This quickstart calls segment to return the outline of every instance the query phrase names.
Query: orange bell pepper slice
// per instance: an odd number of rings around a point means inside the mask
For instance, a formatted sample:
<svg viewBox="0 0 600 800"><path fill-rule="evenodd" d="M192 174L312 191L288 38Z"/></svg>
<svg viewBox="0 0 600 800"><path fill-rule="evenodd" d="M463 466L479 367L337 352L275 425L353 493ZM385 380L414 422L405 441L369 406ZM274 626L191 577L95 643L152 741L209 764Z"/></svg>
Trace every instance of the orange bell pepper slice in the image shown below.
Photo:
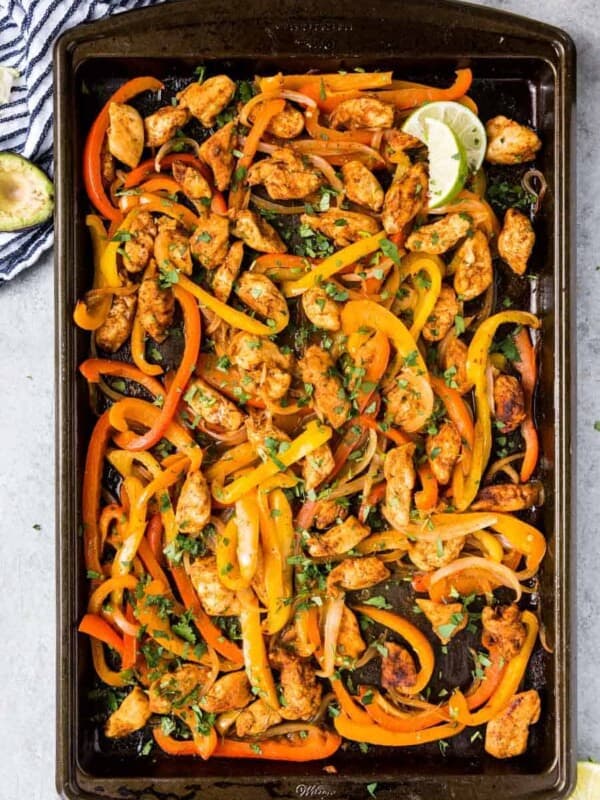
<svg viewBox="0 0 600 800"><path fill-rule="evenodd" d="M338 73L308 74L294 74L284 75L280 73L276 75L258 78L258 82L261 92L276 91L285 89L302 92L303 87L312 86L318 89L323 85L326 91L339 92L370 89L377 89L388 86L392 83L392 71L385 72L353 72L345 74Z"/></svg>
<svg viewBox="0 0 600 800"><path fill-rule="evenodd" d="M162 397L164 389L161 383L153 378L144 373L129 363L109 359L89 358L80 365L79 370L88 382L93 383L98 383L102 374L133 381L139 384L156 398Z"/></svg>
<svg viewBox="0 0 600 800"><path fill-rule="evenodd" d="M201 330L200 314L197 304L192 296L176 284L173 288L174 295L183 312L185 349L174 379L167 393L162 407L156 421L145 434L135 437L124 445L125 450L146 450L154 446L161 439L170 423L172 422L185 389L195 368L200 348Z"/></svg>
<svg viewBox="0 0 600 800"><path fill-rule="evenodd" d="M98 524L102 486L102 475L105 453L112 431L108 409L97 421L91 436L87 451L84 472L82 494L82 516L84 556L86 569L101 575L102 571L100 560L100 536Z"/></svg>
<svg viewBox="0 0 600 800"><path fill-rule="evenodd" d="M525 455L521 467L520 476L521 482L527 482L536 468L539 456L539 439L533 419L533 395L537 378L537 369L535 349L532 344L530 333L524 327L513 337L521 360L513 364L520 374L525 402L526 417L521 426L521 431L525 444Z"/></svg>
<svg viewBox="0 0 600 800"><path fill-rule="evenodd" d="M417 745L442 739L447 739L457 735L464 730L465 725L457 722L451 722L421 730L406 732L400 732L388 730L373 722L363 724L355 722L342 713L334 719L334 724L337 731L342 737L354 741L383 746L398 747Z"/></svg>
<svg viewBox="0 0 600 800"><path fill-rule="evenodd" d="M361 414L369 404L383 376L388 365L390 354L390 346L388 338L381 330L374 330L366 333L359 331L352 333L348 338L346 349L353 360L356 368L364 370L364 374L359 378L359 386L355 401Z"/></svg>
<svg viewBox="0 0 600 800"><path fill-rule="evenodd" d="M438 498L438 483L432 472L429 462L425 462L419 466L417 470L421 483L422 489L415 493L414 499L416 507L423 512L432 511L437 506Z"/></svg>
<svg viewBox="0 0 600 800"><path fill-rule="evenodd" d="M457 100L467 94L471 86L473 77L471 69L458 69L456 73L456 78L453 84L445 89L428 86L411 87L404 89L396 89L380 91L372 95L382 101L393 104L400 110L408 110L429 102L444 100Z"/></svg>
<svg viewBox="0 0 600 800"><path fill-rule="evenodd" d="M443 403L450 419L457 429L462 441L462 462L463 473L468 471L474 440L474 425L470 409L458 391L448 386L443 379L435 376L430 376L430 382L435 393Z"/></svg>
<svg viewBox="0 0 600 800"><path fill-rule="evenodd" d="M122 216L120 210L114 207L107 196L102 180L101 161L101 153L109 122L109 107L112 102L119 103L124 103L144 91L157 91L163 88L163 83L152 77L136 77L122 85L111 97L103 107L89 131L84 148L83 161L83 174L86 191L90 201L103 216L112 220L119 220Z"/></svg>
<svg viewBox="0 0 600 800"><path fill-rule="evenodd" d="M124 649L124 642L122 637L118 635L114 629L99 615L88 613L82 619L78 629L80 633L86 634L108 645L119 653L122 658Z"/></svg>
<svg viewBox="0 0 600 800"><path fill-rule="evenodd" d="M146 333L141 321L140 316L136 314L134 321L130 338L130 343L132 358L137 368L146 375L153 376L162 374L163 370L161 366L157 364L151 364L146 360L145 347L145 337Z"/></svg>

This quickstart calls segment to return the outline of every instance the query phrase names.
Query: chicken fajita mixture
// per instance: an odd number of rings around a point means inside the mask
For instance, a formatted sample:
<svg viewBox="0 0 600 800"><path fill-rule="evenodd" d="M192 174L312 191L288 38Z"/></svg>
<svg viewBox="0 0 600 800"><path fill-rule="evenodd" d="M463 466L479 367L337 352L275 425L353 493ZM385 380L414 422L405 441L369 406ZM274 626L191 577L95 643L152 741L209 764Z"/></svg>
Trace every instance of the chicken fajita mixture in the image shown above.
<svg viewBox="0 0 600 800"><path fill-rule="evenodd" d="M89 636L99 695L111 693L103 735L117 739L143 731L143 753L155 748L176 755L305 761L330 758L339 748L438 744L443 755L462 732L492 756L503 759L524 754L542 702L525 677L541 631L531 596L546 548L545 536L531 524L531 511L543 503L534 408L540 320L497 290L499 275L524 283L535 243L533 220L543 196L544 176L531 165L542 145L534 129L501 115L480 122L467 68L446 89L398 80L389 72L275 75L244 82L203 69L166 104L159 79L137 77L118 87L89 129L84 155L85 188L93 211L86 218L93 250L93 286L75 307L74 321L91 335L91 356L78 368L89 385L96 421L88 444L80 512L90 600L78 630ZM469 668L458 683L445 668L449 652ZM141 96L153 113L140 113ZM488 179L497 167L504 179Z"/></svg>

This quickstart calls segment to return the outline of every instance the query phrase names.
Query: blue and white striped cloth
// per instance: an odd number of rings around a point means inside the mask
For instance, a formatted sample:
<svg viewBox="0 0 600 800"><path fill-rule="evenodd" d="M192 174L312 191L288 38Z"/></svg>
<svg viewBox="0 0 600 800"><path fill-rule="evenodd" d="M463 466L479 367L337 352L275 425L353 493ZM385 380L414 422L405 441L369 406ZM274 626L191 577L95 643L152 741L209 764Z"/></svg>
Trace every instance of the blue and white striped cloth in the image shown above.
<svg viewBox="0 0 600 800"><path fill-rule="evenodd" d="M103 18L113 13L151 5L162 0L0 0L0 66L15 68L19 73L7 104L0 106L0 151L12 150L34 161L49 175L53 177L52 82L52 50L55 39L66 29L81 23ZM51 247L53 242L53 227L50 221L41 226L20 232L0 234L0 286L37 261L41 255Z"/></svg>

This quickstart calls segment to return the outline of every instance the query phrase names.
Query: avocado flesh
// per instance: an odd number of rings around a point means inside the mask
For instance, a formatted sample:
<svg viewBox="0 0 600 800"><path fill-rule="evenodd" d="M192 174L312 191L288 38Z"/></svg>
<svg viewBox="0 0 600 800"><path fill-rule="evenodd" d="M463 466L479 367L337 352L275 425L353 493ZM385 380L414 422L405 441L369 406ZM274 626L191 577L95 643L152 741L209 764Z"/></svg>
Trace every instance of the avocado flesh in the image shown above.
<svg viewBox="0 0 600 800"><path fill-rule="evenodd" d="M12 152L0 152L0 231L4 232L25 229L45 222L52 215L54 206L54 193L53 184L39 168L26 159Z"/></svg>

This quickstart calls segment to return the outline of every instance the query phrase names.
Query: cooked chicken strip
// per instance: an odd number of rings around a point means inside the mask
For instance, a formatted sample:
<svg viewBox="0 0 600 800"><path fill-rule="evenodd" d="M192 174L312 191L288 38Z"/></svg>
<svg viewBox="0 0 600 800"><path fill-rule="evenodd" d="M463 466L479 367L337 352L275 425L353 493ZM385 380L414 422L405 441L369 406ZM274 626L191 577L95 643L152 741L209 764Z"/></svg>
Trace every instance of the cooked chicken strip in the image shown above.
<svg viewBox="0 0 600 800"><path fill-rule="evenodd" d="M266 253L285 253L287 248L274 228L260 215L248 210L237 211L234 222L232 233L250 247L259 252Z"/></svg>
<svg viewBox="0 0 600 800"><path fill-rule="evenodd" d="M108 109L109 121L107 136L108 151L118 160L133 169L139 164L144 148L144 123L138 111L130 105L119 103L111 102Z"/></svg>
<svg viewBox="0 0 600 800"><path fill-rule="evenodd" d="M384 200L384 192L379 182L373 173L364 165L359 161L349 161L342 166L342 174L344 182L346 197L353 202L371 209L376 212L381 210Z"/></svg>
<svg viewBox="0 0 600 800"><path fill-rule="evenodd" d="M303 382L313 386L314 405L318 413L337 430L350 417L351 405L345 393L341 379L334 373L334 363L329 353L312 344L306 351L299 364Z"/></svg>
<svg viewBox="0 0 600 800"><path fill-rule="evenodd" d="M435 305L422 331L423 338L430 342L442 341L452 327L459 312L460 306L454 290L450 286L443 285Z"/></svg>
<svg viewBox="0 0 600 800"><path fill-rule="evenodd" d="M387 655L383 656L381 667L381 683L384 688L402 693L416 684L417 673L414 659L409 651L404 647L394 642L387 641L385 645L387 651Z"/></svg>
<svg viewBox="0 0 600 800"><path fill-rule="evenodd" d="M486 155L486 160L495 164L518 164L533 160L537 152L541 147L541 141L535 132L530 128L500 115L489 120L486 124L486 129L488 140Z"/></svg>
<svg viewBox="0 0 600 800"><path fill-rule="evenodd" d="M102 324L95 332L95 340L98 347L113 353L117 352L130 337L134 321L137 305L137 294L118 296L113 297L112 303L106 318Z"/></svg>
<svg viewBox="0 0 600 800"><path fill-rule="evenodd" d="M384 473L386 480L385 504L382 508L382 513L392 527L397 528L407 525L410 519L410 510L415 480L415 472L413 459L416 445L410 443L393 448L386 453L384 464Z"/></svg>
<svg viewBox="0 0 600 800"><path fill-rule="evenodd" d="M478 494L475 501L470 508L474 511L485 511L512 512L527 509L542 504L543 496L541 483L534 481L523 484L501 484L484 487Z"/></svg>
<svg viewBox="0 0 600 800"><path fill-rule="evenodd" d="M385 196L382 214L382 221L385 231L389 234L398 234L403 230L404 226L411 222L427 203L428 179L426 167L421 162L413 165L399 177L394 179Z"/></svg>
<svg viewBox="0 0 600 800"><path fill-rule="evenodd" d="M526 216L516 209L508 209L505 215L502 229L498 237L497 245L500 257L509 265L513 272L519 275L524 274L535 243L535 235L532 224Z"/></svg>
<svg viewBox="0 0 600 800"><path fill-rule="evenodd" d="M538 722L541 710L541 702L537 690L529 690L515 695L505 709L487 724L485 740L485 751L496 758L502 759L514 757L522 754L526 751L530 726Z"/></svg>
<svg viewBox="0 0 600 800"><path fill-rule="evenodd" d="M375 555L362 558L347 558L339 564L328 574L328 585L333 591L337 587L349 591L359 590L369 588L385 580L390 574L386 566Z"/></svg>
<svg viewBox="0 0 600 800"><path fill-rule="evenodd" d="M450 271L454 273L454 288L457 294L464 300L470 300L480 295L493 283L493 268L490 250L487 238L481 230L476 230L472 236L466 239L460 246L455 253L450 266Z"/></svg>
<svg viewBox="0 0 600 800"><path fill-rule="evenodd" d="M248 169L247 182L250 186L263 184L270 198L277 200L303 199L318 190L324 181L321 174L309 166L305 165L304 161L289 148L282 148L274 151L270 157L258 161Z"/></svg>
<svg viewBox="0 0 600 800"><path fill-rule="evenodd" d="M195 560L190 564L189 575L206 613L211 616L239 616L240 608L239 601L235 592L230 590L224 586L219 578L216 560L216 556L206 556Z"/></svg>
<svg viewBox="0 0 600 800"><path fill-rule="evenodd" d="M199 218L199 222L191 239L191 253L206 269L213 270L223 263L227 255L229 247L229 218L210 212Z"/></svg>
<svg viewBox="0 0 600 800"><path fill-rule="evenodd" d="M362 524L353 516L349 516L346 520L329 529L326 533L308 539L307 544L308 551L313 558L325 558L346 553L353 548L370 534L370 528Z"/></svg>
<svg viewBox="0 0 600 800"><path fill-rule="evenodd" d="M442 254L453 247L464 237L468 234L471 228L471 222L466 216L456 213L452 213L444 216L436 222L423 226L409 235L406 242L406 249L415 252L423 252L431 254Z"/></svg>
<svg viewBox="0 0 600 800"><path fill-rule="evenodd" d="M117 710L112 713L106 723L105 728L105 735L110 738L120 738L125 736L144 727L151 715L147 694L137 685L123 701Z"/></svg>
<svg viewBox="0 0 600 800"><path fill-rule="evenodd" d="M281 722L281 715L276 711L270 708L264 700L258 699L243 710L237 718L235 723L236 735L241 738L256 735L262 733L271 727Z"/></svg>
<svg viewBox="0 0 600 800"><path fill-rule="evenodd" d="M452 422L446 421L440 427L437 433L427 435L426 450L432 472L438 483L444 485L448 484L452 476L453 469L459 458L461 449L461 438L456 428Z"/></svg>
<svg viewBox="0 0 600 800"><path fill-rule="evenodd" d="M216 188L220 191L225 191L230 185L235 161L233 152L237 144L236 121L231 121L225 125L204 141L200 147L200 154L202 158L209 166L213 173Z"/></svg>
<svg viewBox="0 0 600 800"><path fill-rule="evenodd" d="M138 316L144 329L152 339L159 343L163 342L168 334L168 330L173 322L175 307L175 299L171 288L161 289L158 280L155 276L145 277L141 283L138 293Z"/></svg>
<svg viewBox="0 0 600 800"><path fill-rule="evenodd" d="M375 98L363 97L343 101L338 105L330 116L331 127L352 129L367 128L391 128L394 121L394 107Z"/></svg>
<svg viewBox="0 0 600 800"><path fill-rule="evenodd" d="M418 597L415 601L418 606L432 625L432 629L443 645L446 645L457 633L465 628L469 621L469 615L465 612L461 603L440 603Z"/></svg>
<svg viewBox="0 0 600 800"><path fill-rule="evenodd" d="M199 534L209 521L211 513L211 495L206 479L199 469L188 474L183 484L177 501L176 520L178 530L183 533L195 535Z"/></svg>
<svg viewBox="0 0 600 800"><path fill-rule="evenodd" d="M307 317L315 326L324 330L333 331L338 331L341 327L341 314L340 307L322 288L316 287L303 292L301 301L303 310Z"/></svg>
<svg viewBox="0 0 600 800"><path fill-rule="evenodd" d="M183 127L189 120L189 113L186 109L172 106L166 106L145 118L144 123L147 147L160 147L168 141L173 138L179 128Z"/></svg>
<svg viewBox="0 0 600 800"><path fill-rule="evenodd" d="M502 434L511 433L517 429L526 417L524 394L520 381L516 377L500 373L495 379L493 388L494 408L494 417Z"/></svg>
<svg viewBox="0 0 600 800"><path fill-rule="evenodd" d="M200 699L198 704L202 710L211 713L222 713L226 711L246 707L254 698L245 670L230 672L218 679L204 696Z"/></svg>
<svg viewBox="0 0 600 800"><path fill-rule="evenodd" d="M227 75L219 75L207 79L202 83L194 82L177 94L180 107L188 109L195 118L206 128L211 127L215 124L216 118L229 104L233 98L236 87L234 82Z"/></svg>
<svg viewBox="0 0 600 800"><path fill-rule="evenodd" d="M194 413L199 415L210 425L217 425L228 431L238 430L244 422L244 415L238 410L237 406L206 383L201 379L197 378L192 380L186 393L186 401Z"/></svg>
<svg viewBox="0 0 600 800"><path fill-rule="evenodd" d="M346 211L339 209L331 209L321 214L317 215L302 214L300 219L302 223L322 233L333 241L338 247L343 248L368 235L373 235L381 229L377 220L372 217L362 213Z"/></svg>

